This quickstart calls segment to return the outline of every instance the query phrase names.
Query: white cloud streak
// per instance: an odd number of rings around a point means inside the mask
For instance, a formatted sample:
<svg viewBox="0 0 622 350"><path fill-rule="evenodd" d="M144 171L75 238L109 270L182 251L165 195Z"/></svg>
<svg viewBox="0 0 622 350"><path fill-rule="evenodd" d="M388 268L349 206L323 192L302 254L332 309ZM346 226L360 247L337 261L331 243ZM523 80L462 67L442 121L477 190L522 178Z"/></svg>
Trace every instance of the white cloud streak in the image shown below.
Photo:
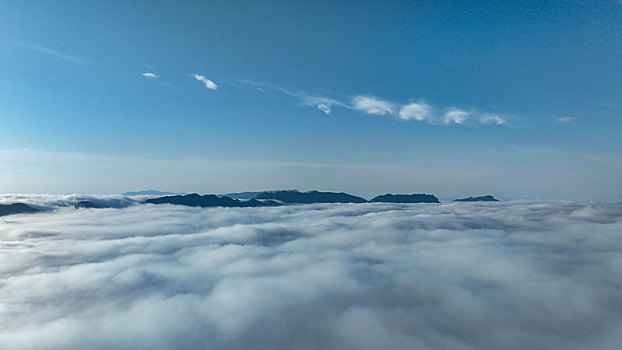
<svg viewBox="0 0 622 350"><path fill-rule="evenodd" d="M480 122L483 124L489 124L502 125L506 123L505 119L497 115L484 115L480 117Z"/></svg>
<svg viewBox="0 0 622 350"><path fill-rule="evenodd" d="M92 64L93 62L80 58L62 53L45 47L25 44L21 44L18 46L38 52L43 53L67 61L80 64Z"/></svg>
<svg viewBox="0 0 622 350"><path fill-rule="evenodd" d="M571 122L575 120L575 118L570 116L564 116L566 117L562 117L558 118L558 122L563 123L567 123Z"/></svg>
<svg viewBox="0 0 622 350"><path fill-rule="evenodd" d="M498 203L453 203L434 205L367 204L357 205L313 205L272 208L193 208L164 205L136 205L120 209L84 209L62 208L44 214L16 215L0 218L0 348L13 350L32 349L195 349L511 349L615 349L622 341L622 264L622 243L618 237L622 227L622 205L573 202L502 202ZM46 200L57 204L67 198L48 196ZM24 202L43 200L22 196Z"/></svg>
<svg viewBox="0 0 622 350"><path fill-rule="evenodd" d="M213 90L218 90L218 85L216 84L211 80L201 75L197 74L193 74L192 76L198 81L202 82L206 88Z"/></svg>
<svg viewBox="0 0 622 350"><path fill-rule="evenodd" d="M442 122L445 124L455 123L456 124L463 124L467 119L470 113L466 111L454 108L450 108L442 117Z"/></svg>
<svg viewBox="0 0 622 350"><path fill-rule="evenodd" d="M311 106L316 108L326 114L331 114L333 106L338 106L345 107L342 103L334 99L326 97L311 95L304 93L300 92L296 93L292 93L288 92L289 95L294 96L300 99L301 103L306 106Z"/></svg>
<svg viewBox="0 0 622 350"><path fill-rule="evenodd" d="M146 72L141 74L143 77L152 79L159 78L157 77L159 76L154 73L148 72Z"/></svg>
<svg viewBox="0 0 622 350"><path fill-rule="evenodd" d="M316 107L321 111L325 113L326 114L330 114L332 110L331 105L326 103L318 103Z"/></svg>
<svg viewBox="0 0 622 350"><path fill-rule="evenodd" d="M249 85L263 92L267 89L273 90L294 98L300 101L300 104L304 106L308 106L316 108L326 114L330 114L334 106L337 106L349 109L352 107L336 99L324 96L321 96L309 93L305 91L297 90L292 90L283 88L269 84L246 80L241 82L247 85Z"/></svg>
<svg viewBox="0 0 622 350"><path fill-rule="evenodd" d="M330 114L333 110L334 105L347 109L360 111L366 114L393 117L406 121L425 121L432 125L467 124L473 124L472 119L477 123L502 125L506 123L506 120L500 116L484 114L473 110L467 111L452 107L446 108L444 113L438 113L435 108L423 102L413 102L403 105L369 95L357 95L352 98L349 104L334 98L316 95L303 91L298 91L286 89L269 84L247 80L242 80L241 82L263 92L269 89L298 99L302 105L314 107L326 114Z"/></svg>
<svg viewBox="0 0 622 350"><path fill-rule="evenodd" d="M395 108L393 104L389 102L384 100L378 99L372 96L366 96L361 95L355 96L352 100L352 107L357 110L361 111L367 114L378 115L382 116L395 114Z"/></svg>

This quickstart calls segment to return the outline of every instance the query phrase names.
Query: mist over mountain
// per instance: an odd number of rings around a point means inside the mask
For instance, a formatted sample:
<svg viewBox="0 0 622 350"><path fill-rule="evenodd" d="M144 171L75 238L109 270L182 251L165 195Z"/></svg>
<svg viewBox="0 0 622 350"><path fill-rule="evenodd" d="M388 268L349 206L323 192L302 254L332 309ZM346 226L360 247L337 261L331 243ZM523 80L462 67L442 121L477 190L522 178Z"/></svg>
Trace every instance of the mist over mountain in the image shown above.
<svg viewBox="0 0 622 350"><path fill-rule="evenodd" d="M6 205L17 203L22 203L41 211L50 211L68 208L75 208L88 209L95 208L99 209L114 208L124 208L142 203L141 199L118 195L102 195L80 194L57 195L49 194L0 194L0 204Z"/></svg>
<svg viewBox="0 0 622 350"><path fill-rule="evenodd" d="M367 203L366 199L346 193L313 191L303 192L295 190L277 190L273 191L232 193L236 198L215 194L200 195L196 193L185 195L168 195L160 197L143 194L151 191L144 191L139 194L128 196L111 195L103 196L76 194L60 196L48 195L4 195L0 197L0 203L3 207L1 212L5 215L36 212L42 210L53 210L66 207L74 207L80 209L91 209L124 208L130 206L144 204L170 204L194 207L261 207L297 204L332 203ZM388 194L375 197L368 202L381 203L439 203L437 196L425 194ZM497 201L493 196L489 195L480 197L472 197L456 200L457 202L486 201Z"/></svg>

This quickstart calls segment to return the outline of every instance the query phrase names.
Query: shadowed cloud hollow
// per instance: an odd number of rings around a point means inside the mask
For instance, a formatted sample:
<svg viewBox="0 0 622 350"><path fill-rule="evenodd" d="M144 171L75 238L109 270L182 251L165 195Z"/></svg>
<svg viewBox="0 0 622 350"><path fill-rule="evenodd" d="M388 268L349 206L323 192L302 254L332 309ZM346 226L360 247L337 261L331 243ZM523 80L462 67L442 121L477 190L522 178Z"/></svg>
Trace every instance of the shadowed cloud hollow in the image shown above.
<svg viewBox="0 0 622 350"><path fill-rule="evenodd" d="M0 348L10 350L35 349L441 349L616 349L622 341L622 203L508 202L425 204L373 203L351 204L315 204L257 208L206 208L171 205L133 205L102 209L89 209L66 206L44 212L0 217ZM19 200L25 204L64 203L68 198L12 196L0 202ZM88 201L108 204L113 199L90 196Z"/></svg>
<svg viewBox="0 0 622 350"><path fill-rule="evenodd" d="M27 213L33 213L38 211L38 210L25 204L21 203L15 203L11 204L0 204L0 216L16 214Z"/></svg>

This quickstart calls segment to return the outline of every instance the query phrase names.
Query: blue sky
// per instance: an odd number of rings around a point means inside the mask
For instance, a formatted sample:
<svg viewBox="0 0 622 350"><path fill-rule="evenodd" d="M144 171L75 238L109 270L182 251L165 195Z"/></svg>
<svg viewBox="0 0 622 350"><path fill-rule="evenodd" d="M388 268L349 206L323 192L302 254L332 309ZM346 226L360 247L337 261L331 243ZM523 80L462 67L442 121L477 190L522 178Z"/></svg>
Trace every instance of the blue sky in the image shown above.
<svg viewBox="0 0 622 350"><path fill-rule="evenodd" d="M156 187L163 190L212 193L273 188L342 190L365 196L388 192L431 192L445 198L492 193L504 198L620 200L622 193L622 63L622 4L615 1L408 1L241 1L171 2L0 1L0 192L111 193Z"/></svg>

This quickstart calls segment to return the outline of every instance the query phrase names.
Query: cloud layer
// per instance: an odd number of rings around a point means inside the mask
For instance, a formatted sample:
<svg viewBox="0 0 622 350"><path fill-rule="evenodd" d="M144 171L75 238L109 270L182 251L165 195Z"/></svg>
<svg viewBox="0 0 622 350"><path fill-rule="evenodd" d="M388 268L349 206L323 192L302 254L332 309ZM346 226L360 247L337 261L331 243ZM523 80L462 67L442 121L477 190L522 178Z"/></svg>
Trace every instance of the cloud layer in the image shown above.
<svg viewBox="0 0 622 350"><path fill-rule="evenodd" d="M88 209L60 208L48 213L0 217L0 349L372 349L614 349L622 342L622 204L559 202L502 202L498 203L453 203L434 205L363 204L357 205L313 205L270 208L218 208L206 209L171 206L135 205L118 209ZM23 202L44 205L62 202L65 197L19 197Z"/></svg>

